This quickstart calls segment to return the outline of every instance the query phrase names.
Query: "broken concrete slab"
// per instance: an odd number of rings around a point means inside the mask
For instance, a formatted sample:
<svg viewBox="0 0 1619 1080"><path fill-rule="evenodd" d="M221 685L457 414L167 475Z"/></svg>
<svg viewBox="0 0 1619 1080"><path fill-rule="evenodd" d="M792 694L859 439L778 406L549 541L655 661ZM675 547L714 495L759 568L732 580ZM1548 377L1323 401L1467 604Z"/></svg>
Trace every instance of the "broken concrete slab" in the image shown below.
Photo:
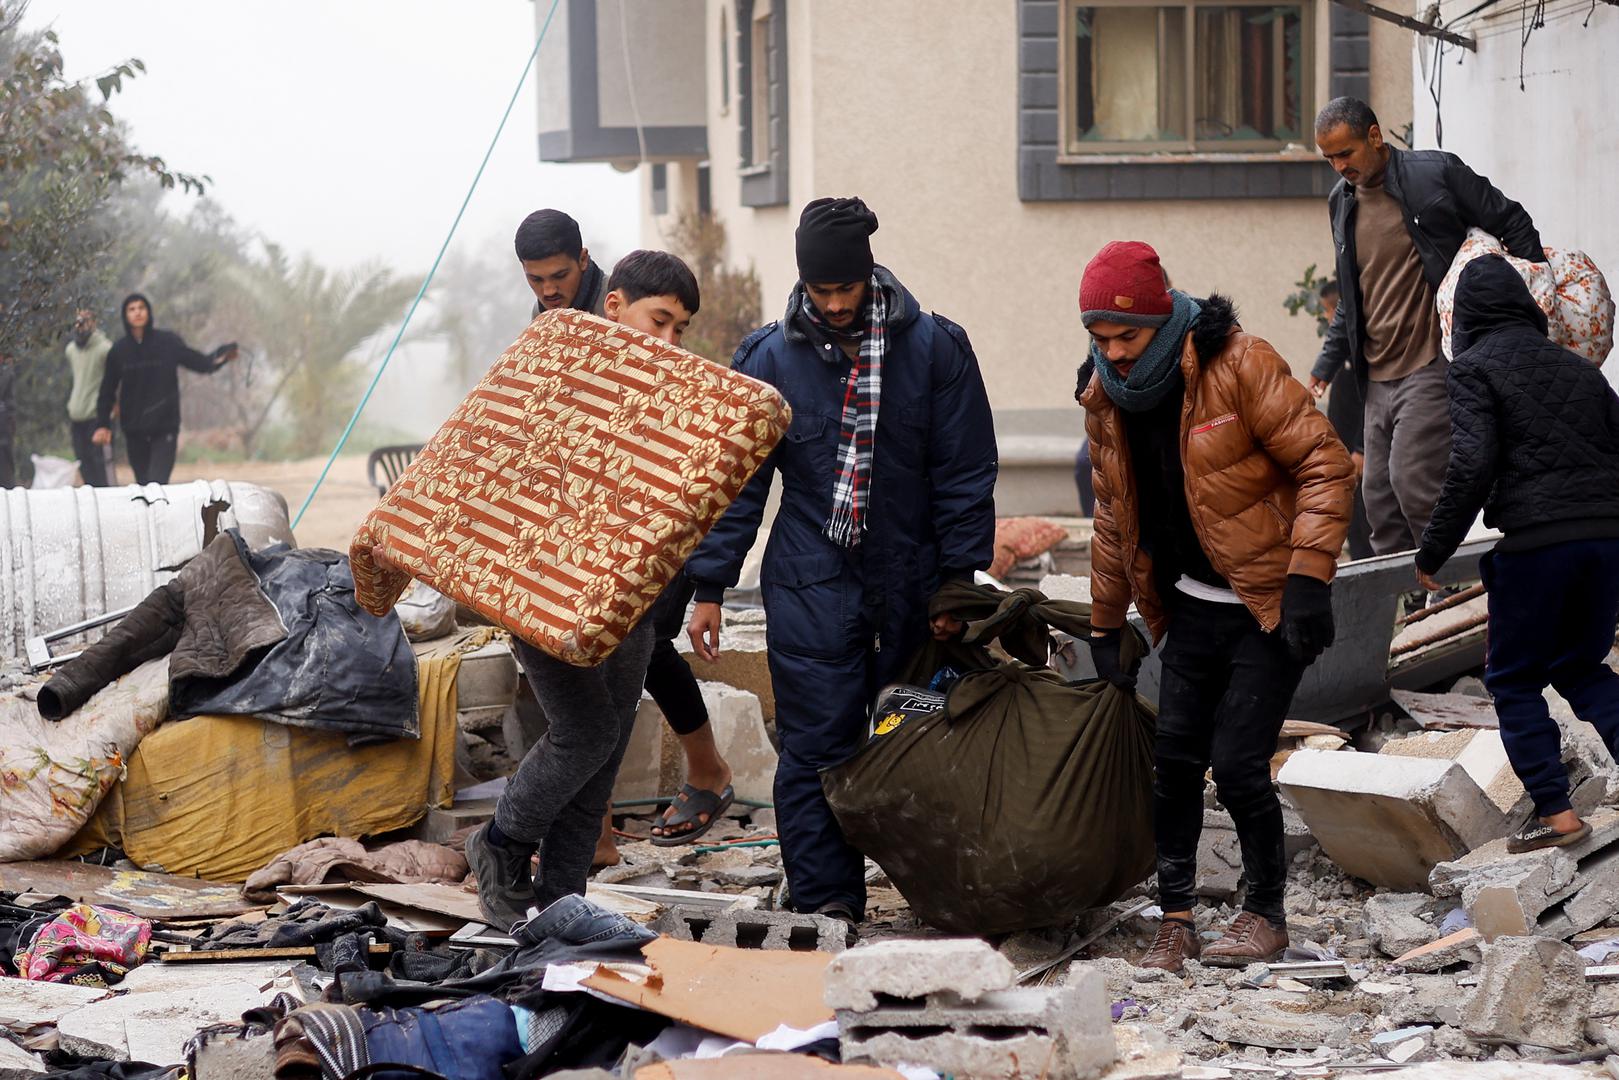
<svg viewBox="0 0 1619 1080"><path fill-rule="evenodd" d="M1290 757L1277 779L1326 854L1346 872L1371 883L1402 891L1427 891L1429 874L1437 863L1455 858L1510 831L1507 819L1467 772L1453 761L1340 751L1299 750Z"/></svg>
<svg viewBox="0 0 1619 1080"><path fill-rule="evenodd" d="M1499 809L1510 818L1529 809L1527 793L1510 765L1499 730L1472 730L1441 732L1423 732L1387 742L1378 752L1385 755L1450 760L1461 766Z"/></svg>
<svg viewBox="0 0 1619 1080"><path fill-rule="evenodd" d="M32 1080L33 1077L45 1075L49 1070L40 1058L5 1038L0 1038L0 1080Z"/></svg>
<svg viewBox="0 0 1619 1080"><path fill-rule="evenodd" d="M1096 971L1079 970L1058 990L1014 989L987 993L968 1003L916 999L867 1010L837 1012L843 1059L890 1065L923 1065L948 1075L996 1077L1094 1077L1118 1060L1104 978Z"/></svg>
<svg viewBox="0 0 1619 1080"><path fill-rule="evenodd" d="M266 997L254 984L234 981L223 975L212 987L173 993L150 992L123 996L96 1002L62 1016L56 1027L62 1049L80 1056L126 1061L132 1059L131 1036L138 1042L143 1060L160 1065L182 1064L184 1043L205 1026L239 1022L243 1012L261 1005Z"/></svg>
<svg viewBox="0 0 1619 1080"><path fill-rule="evenodd" d="M1431 909L1434 899L1426 894L1396 893L1374 896L1367 901L1363 910L1363 924L1365 937L1385 956L1394 957L1410 952L1434 940L1437 935L1434 925L1420 917Z"/></svg>
<svg viewBox="0 0 1619 1080"><path fill-rule="evenodd" d="M1290 1050L1313 1049L1329 1045L1343 1045L1348 1039L1342 1021L1335 1017L1283 1010L1260 1003L1240 1001L1229 1008L1200 1014L1196 1021L1197 1028L1210 1040L1238 1045Z"/></svg>
<svg viewBox="0 0 1619 1080"><path fill-rule="evenodd" d="M198 1038L191 1060L191 1080L275 1080L276 1053L273 1038L269 1033L249 1036L242 1032L212 1032Z"/></svg>
<svg viewBox="0 0 1619 1080"><path fill-rule="evenodd" d="M988 992L1012 988L1017 973L1009 961L981 939L945 939L899 939L863 945L839 954L827 968L824 1001L832 1009L862 1012L876 1007L879 995L903 999L922 999L934 995L946 995L960 1002L973 1002Z"/></svg>
<svg viewBox="0 0 1619 1080"><path fill-rule="evenodd" d="M1436 865L1429 883L1436 895L1460 898L1479 930L1488 938L1532 934L1563 939L1598 925L1619 912L1619 811L1606 808L1588 816L1592 834L1576 845L1517 854L1507 852L1505 838L1489 843L1458 859Z"/></svg>
<svg viewBox="0 0 1619 1080"><path fill-rule="evenodd" d="M1391 698L1397 706L1424 728L1433 729L1478 728L1498 728L1499 724L1493 703L1488 697L1464 693L1426 693L1397 689L1391 691Z"/></svg>
<svg viewBox="0 0 1619 1080"><path fill-rule="evenodd" d="M232 962L227 965L186 963L171 964L160 961L149 961L127 973L114 989L124 993L175 993L218 986L222 981L250 984L262 990L277 980L288 976L297 962L284 960L279 962Z"/></svg>
<svg viewBox="0 0 1619 1080"><path fill-rule="evenodd" d="M1463 963L1473 963L1479 959L1483 939L1477 928L1467 927L1394 958L1391 963L1409 972L1432 973Z"/></svg>
<svg viewBox="0 0 1619 1080"><path fill-rule="evenodd" d="M109 996L109 990L69 984L33 981L10 977L0 977L0 1016L24 1028L45 1024L56 1024L63 1016Z"/></svg>
<svg viewBox="0 0 1619 1080"><path fill-rule="evenodd" d="M1575 951L1561 942L1539 937L1502 937L1485 947L1477 987L1462 1009L1462 1030L1472 1038L1567 1051L1583 1047L1592 994L1585 977L1584 962Z"/></svg>
<svg viewBox="0 0 1619 1080"><path fill-rule="evenodd" d="M1163 1033L1153 1029L1132 1024L1117 1024L1114 1028L1117 1060L1102 1074L1102 1080L1174 1080L1180 1076L1184 1061L1183 1054L1171 1047Z"/></svg>
<svg viewBox="0 0 1619 1080"><path fill-rule="evenodd" d="M819 915L759 910L716 911L711 908L678 906L669 909L650 924L650 929L675 939L734 948L839 953L849 946L850 929L841 920Z"/></svg>

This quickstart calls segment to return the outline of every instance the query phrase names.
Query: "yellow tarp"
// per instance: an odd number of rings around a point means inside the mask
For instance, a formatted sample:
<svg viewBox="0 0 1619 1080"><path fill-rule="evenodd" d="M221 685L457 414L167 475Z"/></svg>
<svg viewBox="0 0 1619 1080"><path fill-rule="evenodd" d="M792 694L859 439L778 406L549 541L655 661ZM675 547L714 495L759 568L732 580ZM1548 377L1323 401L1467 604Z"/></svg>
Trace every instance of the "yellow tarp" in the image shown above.
<svg viewBox="0 0 1619 1080"><path fill-rule="evenodd" d="M350 748L345 737L243 717L206 716L165 724L145 737L129 761L126 777L112 789L96 814L61 852L64 857L110 846L119 848L144 869L239 883L285 850L322 835L361 837L406 827L423 817L432 806L448 806L453 796L459 652L418 660L421 738Z"/></svg>

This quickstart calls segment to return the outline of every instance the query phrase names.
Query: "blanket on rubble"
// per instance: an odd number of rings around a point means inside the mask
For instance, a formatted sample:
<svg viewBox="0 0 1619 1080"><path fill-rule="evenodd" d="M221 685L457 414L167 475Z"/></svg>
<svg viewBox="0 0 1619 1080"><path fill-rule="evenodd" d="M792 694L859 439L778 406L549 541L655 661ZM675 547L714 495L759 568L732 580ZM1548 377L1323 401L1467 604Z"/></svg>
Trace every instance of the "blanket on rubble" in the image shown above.
<svg viewBox="0 0 1619 1080"><path fill-rule="evenodd" d="M274 547L254 552L234 529L219 535L171 580L155 590L101 639L58 669L39 694L39 713L51 721L68 717L103 686L148 660L169 655L169 707L172 716L245 715L318 730L348 732L360 740L419 736L415 662L397 615L373 616L357 607L348 559L333 550Z"/></svg>

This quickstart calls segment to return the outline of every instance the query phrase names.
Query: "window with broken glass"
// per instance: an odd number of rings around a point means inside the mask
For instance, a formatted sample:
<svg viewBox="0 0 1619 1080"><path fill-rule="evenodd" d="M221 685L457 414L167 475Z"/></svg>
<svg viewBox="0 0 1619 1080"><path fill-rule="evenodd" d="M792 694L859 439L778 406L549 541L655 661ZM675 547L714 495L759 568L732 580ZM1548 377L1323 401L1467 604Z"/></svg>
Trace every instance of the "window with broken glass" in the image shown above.
<svg viewBox="0 0 1619 1080"><path fill-rule="evenodd" d="M1152 6L1128 2L1063 5L1061 73L1064 150L1069 155L1140 153L1216 153L1277 150L1302 142L1311 109L1312 5L1234 5L1195 2Z"/></svg>

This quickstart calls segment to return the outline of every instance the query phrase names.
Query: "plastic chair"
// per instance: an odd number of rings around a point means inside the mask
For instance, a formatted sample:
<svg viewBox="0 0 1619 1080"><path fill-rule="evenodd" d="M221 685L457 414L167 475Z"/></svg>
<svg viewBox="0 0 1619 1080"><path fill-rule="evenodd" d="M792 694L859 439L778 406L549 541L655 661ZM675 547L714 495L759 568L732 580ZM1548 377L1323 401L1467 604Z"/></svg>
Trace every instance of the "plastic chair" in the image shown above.
<svg viewBox="0 0 1619 1080"><path fill-rule="evenodd" d="M380 497L385 495L388 489L399 477L421 449L423 443L380 447L372 451L368 457L367 470L370 483L377 488Z"/></svg>

